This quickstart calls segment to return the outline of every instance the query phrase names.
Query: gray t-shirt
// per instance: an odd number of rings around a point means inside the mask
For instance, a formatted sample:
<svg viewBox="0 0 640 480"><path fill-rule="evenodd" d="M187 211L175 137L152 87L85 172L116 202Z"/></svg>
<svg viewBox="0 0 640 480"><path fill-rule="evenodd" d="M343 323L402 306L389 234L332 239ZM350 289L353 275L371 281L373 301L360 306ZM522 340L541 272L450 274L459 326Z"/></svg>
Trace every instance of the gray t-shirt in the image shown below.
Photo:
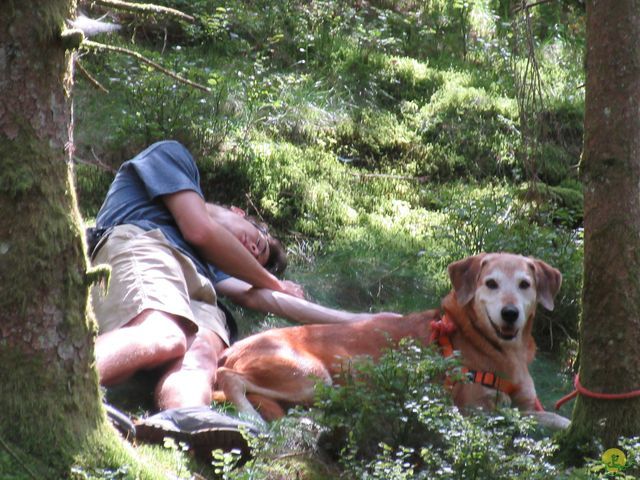
<svg viewBox="0 0 640 480"><path fill-rule="evenodd" d="M210 279L213 284L230 277L222 271L204 261L194 248L184 239L172 215L160 197L186 190L195 191L200 197L204 198L200 185L200 177L195 161L187 149L177 141L162 141L153 144L129 161L123 163L110 187L96 220L96 228L106 228L123 224L133 224L147 231L159 228L170 242L179 250L192 259L199 273Z"/></svg>

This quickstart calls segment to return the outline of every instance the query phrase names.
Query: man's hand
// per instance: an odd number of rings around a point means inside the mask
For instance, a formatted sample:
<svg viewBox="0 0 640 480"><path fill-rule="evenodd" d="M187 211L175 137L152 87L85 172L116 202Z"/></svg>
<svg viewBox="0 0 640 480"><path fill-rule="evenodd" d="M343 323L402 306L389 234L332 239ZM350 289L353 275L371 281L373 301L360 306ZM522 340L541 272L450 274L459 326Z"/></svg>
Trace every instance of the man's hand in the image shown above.
<svg viewBox="0 0 640 480"><path fill-rule="evenodd" d="M285 281L280 281L282 288L280 291L298 298L304 298L305 296L304 290L302 286L292 281L284 280Z"/></svg>

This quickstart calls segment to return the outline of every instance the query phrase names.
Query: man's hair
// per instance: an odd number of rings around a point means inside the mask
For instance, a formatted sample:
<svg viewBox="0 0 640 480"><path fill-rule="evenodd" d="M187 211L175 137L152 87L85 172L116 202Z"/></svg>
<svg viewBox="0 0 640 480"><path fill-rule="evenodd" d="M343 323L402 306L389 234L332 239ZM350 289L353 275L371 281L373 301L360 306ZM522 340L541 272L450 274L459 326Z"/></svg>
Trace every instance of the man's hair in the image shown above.
<svg viewBox="0 0 640 480"><path fill-rule="evenodd" d="M275 275L281 275L285 270L288 263L286 251L280 240L272 236L269 231L268 225L251 215L248 215L244 218L251 223L266 237L269 247L269 256L264 266L269 271Z"/></svg>

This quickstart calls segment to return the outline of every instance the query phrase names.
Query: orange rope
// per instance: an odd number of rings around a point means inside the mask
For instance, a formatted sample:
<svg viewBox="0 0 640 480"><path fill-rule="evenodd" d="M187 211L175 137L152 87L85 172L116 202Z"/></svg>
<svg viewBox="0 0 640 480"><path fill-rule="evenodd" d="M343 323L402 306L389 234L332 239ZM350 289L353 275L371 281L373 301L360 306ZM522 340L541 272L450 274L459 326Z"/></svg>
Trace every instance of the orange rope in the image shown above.
<svg viewBox="0 0 640 480"><path fill-rule="evenodd" d="M640 389L624 393L610 394L591 391L582 386L579 380L579 374L576 374L574 381L575 390L562 398L556 402L555 408L558 409L565 403L574 398L579 394L592 398L604 400L618 400L629 399L637 397L640 397Z"/></svg>

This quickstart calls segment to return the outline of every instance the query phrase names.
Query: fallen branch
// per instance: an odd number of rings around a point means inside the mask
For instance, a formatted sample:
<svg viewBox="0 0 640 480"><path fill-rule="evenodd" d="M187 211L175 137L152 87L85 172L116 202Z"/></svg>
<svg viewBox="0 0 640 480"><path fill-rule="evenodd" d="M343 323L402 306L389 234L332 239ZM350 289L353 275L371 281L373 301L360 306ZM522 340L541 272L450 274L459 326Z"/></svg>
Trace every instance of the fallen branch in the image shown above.
<svg viewBox="0 0 640 480"><path fill-rule="evenodd" d="M304 452L290 452L277 455L274 457L274 460L282 460L290 458L303 457L309 457L313 454L311 452L307 452L303 451Z"/></svg>
<svg viewBox="0 0 640 480"><path fill-rule="evenodd" d="M252 199L252 197L250 193L245 193L245 196L253 209L255 211L261 222L266 223L263 216L256 206Z"/></svg>
<svg viewBox="0 0 640 480"><path fill-rule="evenodd" d="M428 177L424 176L415 177L411 176L407 176L394 174L387 174L365 173L352 173L351 175L356 177L365 178L381 178L399 180L417 181L419 183L424 183L428 181Z"/></svg>
<svg viewBox="0 0 640 480"><path fill-rule="evenodd" d="M75 155L74 154L73 159L76 163L88 165L96 166L103 170L113 174L115 174L117 170L101 161L95 153L93 149L91 149L91 153L94 159L93 161L89 160L86 160Z"/></svg>
<svg viewBox="0 0 640 480"><path fill-rule="evenodd" d="M91 4L99 5L105 7L116 10L132 12L138 12L146 14L154 14L166 16L171 16L190 23L196 23L196 19L192 16L175 9L157 5L142 3L133 3L117 0L91 0Z"/></svg>
<svg viewBox="0 0 640 480"><path fill-rule="evenodd" d="M84 68L80 61L76 59L75 64L81 74L97 89L103 92L108 94L110 92L103 85Z"/></svg>
<svg viewBox="0 0 640 480"><path fill-rule="evenodd" d="M133 57L172 78L179 82L183 83L206 93L211 93L211 89L198 83L185 78L169 70L157 63L151 60L137 52L123 47L112 46L88 40L85 40L80 46L90 49L111 51L128 55Z"/></svg>

